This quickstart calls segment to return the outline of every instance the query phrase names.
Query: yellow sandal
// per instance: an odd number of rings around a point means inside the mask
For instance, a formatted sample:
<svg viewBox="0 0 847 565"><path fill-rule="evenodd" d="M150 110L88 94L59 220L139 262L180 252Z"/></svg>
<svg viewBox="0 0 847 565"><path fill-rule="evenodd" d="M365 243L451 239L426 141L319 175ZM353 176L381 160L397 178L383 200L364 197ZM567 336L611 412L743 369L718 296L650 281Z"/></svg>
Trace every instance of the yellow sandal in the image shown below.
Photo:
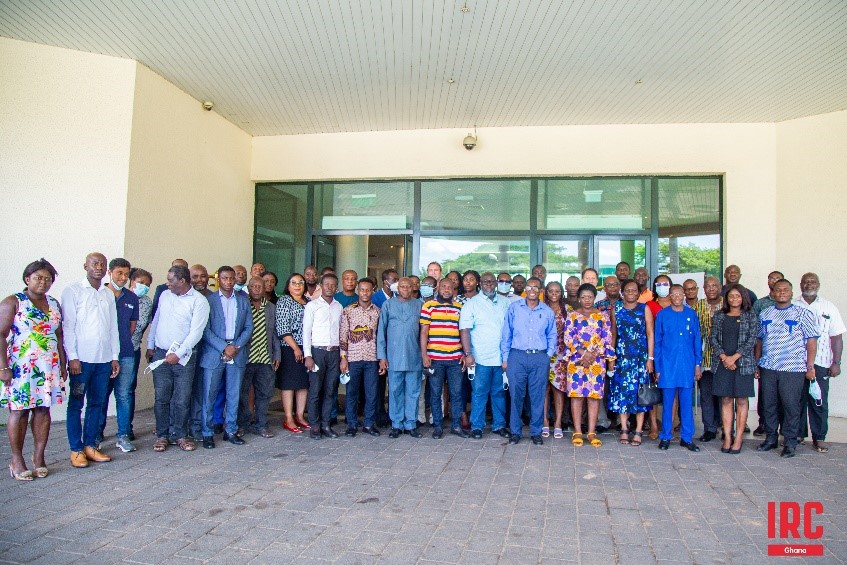
<svg viewBox="0 0 847 565"><path fill-rule="evenodd" d="M584 442L583 439L583 435L582 433L574 432L572 435L572 445L575 447L579 447L583 446Z"/></svg>
<svg viewBox="0 0 847 565"><path fill-rule="evenodd" d="M592 447L598 448L602 446L602 441L596 437L596 433L587 433L586 437Z"/></svg>

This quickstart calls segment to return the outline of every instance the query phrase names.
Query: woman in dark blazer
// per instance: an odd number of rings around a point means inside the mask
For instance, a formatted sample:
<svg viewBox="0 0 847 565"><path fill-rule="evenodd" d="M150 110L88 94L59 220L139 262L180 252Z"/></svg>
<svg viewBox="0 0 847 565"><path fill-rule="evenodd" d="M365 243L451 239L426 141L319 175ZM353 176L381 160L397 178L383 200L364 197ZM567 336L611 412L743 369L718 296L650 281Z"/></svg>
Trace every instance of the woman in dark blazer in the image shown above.
<svg viewBox="0 0 847 565"><path fill-rule="evenodd" d="M734 284L729 286L725 295L723 307L713 315L710 340L712 345L712 365L715 369L713 380L713 394L722 398L722 422L724 434L722 453L740 454L743 441L741 430L745 430L749 405L748 398L754 396L754 376L756 365L753 353L759 330L759 322L757 314L752 310L748 293L742 285ZM738 430L737 437L732 436L732 429Z"/></svg>

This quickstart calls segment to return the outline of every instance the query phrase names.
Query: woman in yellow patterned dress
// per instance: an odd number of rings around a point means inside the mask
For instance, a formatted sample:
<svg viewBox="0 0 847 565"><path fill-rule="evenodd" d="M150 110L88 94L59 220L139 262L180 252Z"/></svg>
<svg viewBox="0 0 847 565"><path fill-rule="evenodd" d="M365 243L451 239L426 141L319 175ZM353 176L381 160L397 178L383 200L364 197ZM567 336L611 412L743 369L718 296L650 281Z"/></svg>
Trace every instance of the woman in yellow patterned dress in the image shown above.
<svg viewBox="0 0 847 565"><path fill-rule="evenodd" d="M594 306L598 290L592 285L587 283L580 286L578 292L579 307L569 312L566 318L563 334L564 344L564 358L567 363L567 382L566 391L571 400L571 409L575 431L572 437L573 446L583 446L582 422L581 417L584 400L588 398L588 432L585 437L593 447L599 447L603 444L596 436L595 428L604 390L604 380L608 361L610 370L614 369L615 354L612 339L612 329L609 319Z"/></svg>
<svg viewBox="0 0 847 565"><path fill-rule="evenodd" d="M49 435L51 406L62 402L62 382L67 379L65 356L62 338L61 311L58 302L47 294L57 274L51 263L42 259L29 264L23 272L24 291L8 297L0 302L0 400L0 406L9 408L7 429L11 450L10 474L14 479L29 481L34 477L44 478L49 473L43 456ZM21 453L31 412L34 439L33 471L29 470Z"/></svg>

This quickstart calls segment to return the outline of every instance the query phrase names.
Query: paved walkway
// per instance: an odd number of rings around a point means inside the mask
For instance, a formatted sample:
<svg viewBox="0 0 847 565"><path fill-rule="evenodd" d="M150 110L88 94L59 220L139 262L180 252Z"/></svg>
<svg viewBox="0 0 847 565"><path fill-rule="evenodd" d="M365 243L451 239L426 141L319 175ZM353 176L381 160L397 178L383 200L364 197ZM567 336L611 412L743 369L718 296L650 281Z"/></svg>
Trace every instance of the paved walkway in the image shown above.
<svg viewBox="0 0 847 565"><path fill-rule="evenodd" d="M674 445L666 453L656 449L656 442L647 440L640 448L618 445L613 435L604 435L605 446L573 449L568 440L548 440L540 448L525 439L516 447L489 433L481 442L447 435L443 440L422 439L361 436L317 441L282 431L272 440L247 435L248 445L238 447L218 441L218 449L184 453L172 447L164 455L152 452L152 413L148 410L136 415L137 453L118 453L111 442L104 448L115 460L78 470L70 467L63 424L54 424L48 454L51 476L28 483L0 479L0 561L44 563L310 563L502 563L764 563L767 559L767 531L767 501L822 501L826 512L814 522L824 527L825 558L808 558L811 563L847 563L847 446L837 443L826 456L801 446L794 460L782 460L775 452L756 454L752 439L739 456L722 454L714 441L696 455ZM0 459L9 459L5 430L0 441ZM115 433L112 419L106 433Z"/></svg>

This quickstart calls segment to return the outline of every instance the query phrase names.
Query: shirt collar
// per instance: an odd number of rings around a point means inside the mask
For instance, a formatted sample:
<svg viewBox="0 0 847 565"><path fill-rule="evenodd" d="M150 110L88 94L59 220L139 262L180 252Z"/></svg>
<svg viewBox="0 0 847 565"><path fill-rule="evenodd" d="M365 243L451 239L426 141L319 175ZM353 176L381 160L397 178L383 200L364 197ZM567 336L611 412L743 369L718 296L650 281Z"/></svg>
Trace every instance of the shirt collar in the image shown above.
<svg viewBox="0 0 847 565"><path fill-rule="evenodd" d="M237 293L234 289L230 297L225 297L227 296L223 294L222 290L219 289L218 292L219 296L227 300L230 300L235 298Z"/></svg>

